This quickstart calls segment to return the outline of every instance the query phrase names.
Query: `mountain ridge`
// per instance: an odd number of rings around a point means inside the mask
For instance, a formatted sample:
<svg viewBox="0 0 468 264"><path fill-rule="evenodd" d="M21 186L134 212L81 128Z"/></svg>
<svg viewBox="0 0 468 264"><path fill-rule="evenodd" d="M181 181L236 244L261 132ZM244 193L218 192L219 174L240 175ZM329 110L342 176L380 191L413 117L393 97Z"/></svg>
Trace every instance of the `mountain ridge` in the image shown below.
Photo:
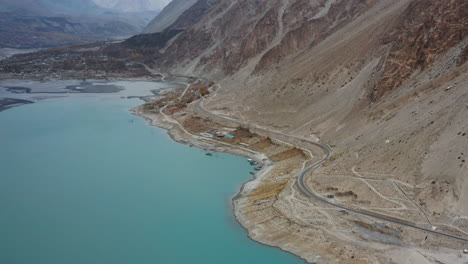
<svg viewBox="0 0 468 264"><path fill-rule="evenodd" d="M0 48L38 48L64 46L85 43L125 38L140 33L143 28L148 22L150 17L153 17L155 13L151 12L129 13L115 13L114 11L97 6L93 1L89 0L70 3L65 1L42 0L38 1L21 0L17 1L7 0L0 0L0 16L3 22L0 25L0 33L2 36L0 43Z"/></svg>

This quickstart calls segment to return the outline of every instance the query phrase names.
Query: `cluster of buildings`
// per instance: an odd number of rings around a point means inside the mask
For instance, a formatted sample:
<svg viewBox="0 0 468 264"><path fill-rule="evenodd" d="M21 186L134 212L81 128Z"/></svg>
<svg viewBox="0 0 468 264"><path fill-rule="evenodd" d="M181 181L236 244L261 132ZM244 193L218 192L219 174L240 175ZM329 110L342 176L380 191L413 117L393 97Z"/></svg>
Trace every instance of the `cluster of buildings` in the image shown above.
<svg viewBox="0 0 468 264"><path fill-rule="evenodd" d="M235 137L232 135L226 132L219 131L215 129L212 129L205 133L200 133L200 135L204 137L213 139L216 138L223 138L225 137L230 139L234 139Z"/></svg>

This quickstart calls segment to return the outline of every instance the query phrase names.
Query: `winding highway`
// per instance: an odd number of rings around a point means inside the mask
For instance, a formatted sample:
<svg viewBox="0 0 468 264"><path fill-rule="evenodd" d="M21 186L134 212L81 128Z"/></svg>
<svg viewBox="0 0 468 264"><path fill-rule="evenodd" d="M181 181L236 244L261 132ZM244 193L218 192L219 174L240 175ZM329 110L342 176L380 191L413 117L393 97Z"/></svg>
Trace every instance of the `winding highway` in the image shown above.
<svg viewBox="0 0 468 264"><path fill-rule="evenodd" d="M273 134L284 137L301 141L302 142L314 145L322 149L325 155L317 162L303 170L298 177L298 184L301 190L309 197L334 207L343 210L357 214L392 223L412 228L426 232L446 237L464 242L468 242L468 238L466 238L441 232L426 228L399 221L393 218L389 218L379 215L361 211L343 206L332 202L329 200L316 193L305 184L305 178L311 171L320 166L330 158L332 152L330 148L323 144L302 138L264 129L247 124L242 123L238 121L214 114L205 110L202 106L202 100L197 101L196 105L197 109L206 116L223 119L228 122L233 123L269 134Z"/></svg>
<svg viewBox="0 0 468 264"><path fill-rule="evenodd" d="M209 117L222 120L252 129L268 134L272 134L283 137L314 145L322 149L324 153L323 157L318 161L312 165L304 169L298 176L298 184L303 193L309 197L336 208L357 214L384 221L408 227L422 231L450 238L463 242L468 242L468 238L466 238L418 226L398 220L394 218L388 218L384 216L361 211L334 203L318 194L317 194L305 184L305 178L311 171L319 167L330 158L332 152L330 148L323 144L302 138L273 131L271 131L248 124L243 123L226 117L214 114L204 109L202 105L204 97L196 103L196 108L201 113ZM165 81L165 75L155 71L143 64L148 71L153 74L158 74L162 76L162 80ZM208 83L207 79L203 78L196 78L203 80ZM179 126L189 134L192 134L187 131L179 124ZM184 93L184 95L190 85L186 83L187 87ZM196 77L183 76L186 77L194 78ZM165 117L166 115L162 112ZM241 148L247 150L249 149Z"/></svg>

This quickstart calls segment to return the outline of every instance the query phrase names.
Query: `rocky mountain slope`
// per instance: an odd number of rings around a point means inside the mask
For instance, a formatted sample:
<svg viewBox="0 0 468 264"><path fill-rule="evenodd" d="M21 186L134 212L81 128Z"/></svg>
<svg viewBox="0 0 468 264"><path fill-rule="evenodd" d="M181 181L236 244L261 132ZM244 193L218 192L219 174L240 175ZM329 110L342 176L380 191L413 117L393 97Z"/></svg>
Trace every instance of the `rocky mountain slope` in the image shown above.
<svg viewBox="0 0 468 264"><path fill-rule="evenodd" d="M333 194L336 203L406 221L461 236L468 236L468 172L466 163L468 150L468 25L468 3L456 0L210 0L200 0L172 17L171 24L157 29L156 33L137 36L122 43L96 47L97 54L104 54L131 65L142 62L158 71L207 77L219 84L203 105L211 112L271 130L318 141L332 147L333 157L309 178L307 184L324 196ZM275 184L273 178L271 186L282 186L273 198L248 207L250 213L257 213L260 217L243 222L252 238L267 244L280 247L318 263L370 263L465 263L460 250L468 245L422 232L412 231L325 207L307 199L295 187L295 176L287 183ZM0 63L0 68L7 72L24 72L31 57L17 57ZM55 71L60 68L61 62L51 62L48 69ZM272 218L262 206L272 201ZM317 260L316 254L329 255Z"/></svg>
<svg viewBox="0 0 468 264"><path fill-rule="evenodd" d="M468 235L468 172L466 162L468 149L468 68L466 64L468 48L468 5L465 1L419 0L318 0L228 1L210 1L210 7L182 32L152 53L151 66L160 70L208 77L221 83L221 87L206 105L213 112L281 132L316 140L332 146L334 154L332 161L319 171L319 177L309 183L325 195L336 188L341 193L353 192L354 199L340 198L340 202L400 218L435 226L440 230L448 226L462 230L461 234ZM417 209L395 209L392 203L382 205L378 200L390 196L396 190ZM262 226L250 233L262 242L298 251L288 242L272 242L270 237L261 235ZM432 263L437 257L418 256L422 263ZM339 183L328 180L325 175L339 175ZM358 175L369 178L372 182L363 182ZM435 247L449 247L450 242ZM396 263L405 263L409 260L401 259ZM191 20L186 15L179 19ZM197 13L188 9L186 13Z"/></svg>

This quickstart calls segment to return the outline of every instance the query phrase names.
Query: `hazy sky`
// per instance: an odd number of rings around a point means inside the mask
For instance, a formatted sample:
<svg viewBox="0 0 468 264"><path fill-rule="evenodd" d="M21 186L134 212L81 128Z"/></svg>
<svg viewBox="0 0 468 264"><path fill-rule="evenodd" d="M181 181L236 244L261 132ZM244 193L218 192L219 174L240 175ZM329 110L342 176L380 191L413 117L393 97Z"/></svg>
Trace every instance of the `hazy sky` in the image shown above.
<svg viewBox="0 0 468 264"><path fill-rule="evenodd" d="M167 5L172 0L93 0L95 3L104 7L121 9L123 11L130 11L154 10L161 9Z"/></svg>

